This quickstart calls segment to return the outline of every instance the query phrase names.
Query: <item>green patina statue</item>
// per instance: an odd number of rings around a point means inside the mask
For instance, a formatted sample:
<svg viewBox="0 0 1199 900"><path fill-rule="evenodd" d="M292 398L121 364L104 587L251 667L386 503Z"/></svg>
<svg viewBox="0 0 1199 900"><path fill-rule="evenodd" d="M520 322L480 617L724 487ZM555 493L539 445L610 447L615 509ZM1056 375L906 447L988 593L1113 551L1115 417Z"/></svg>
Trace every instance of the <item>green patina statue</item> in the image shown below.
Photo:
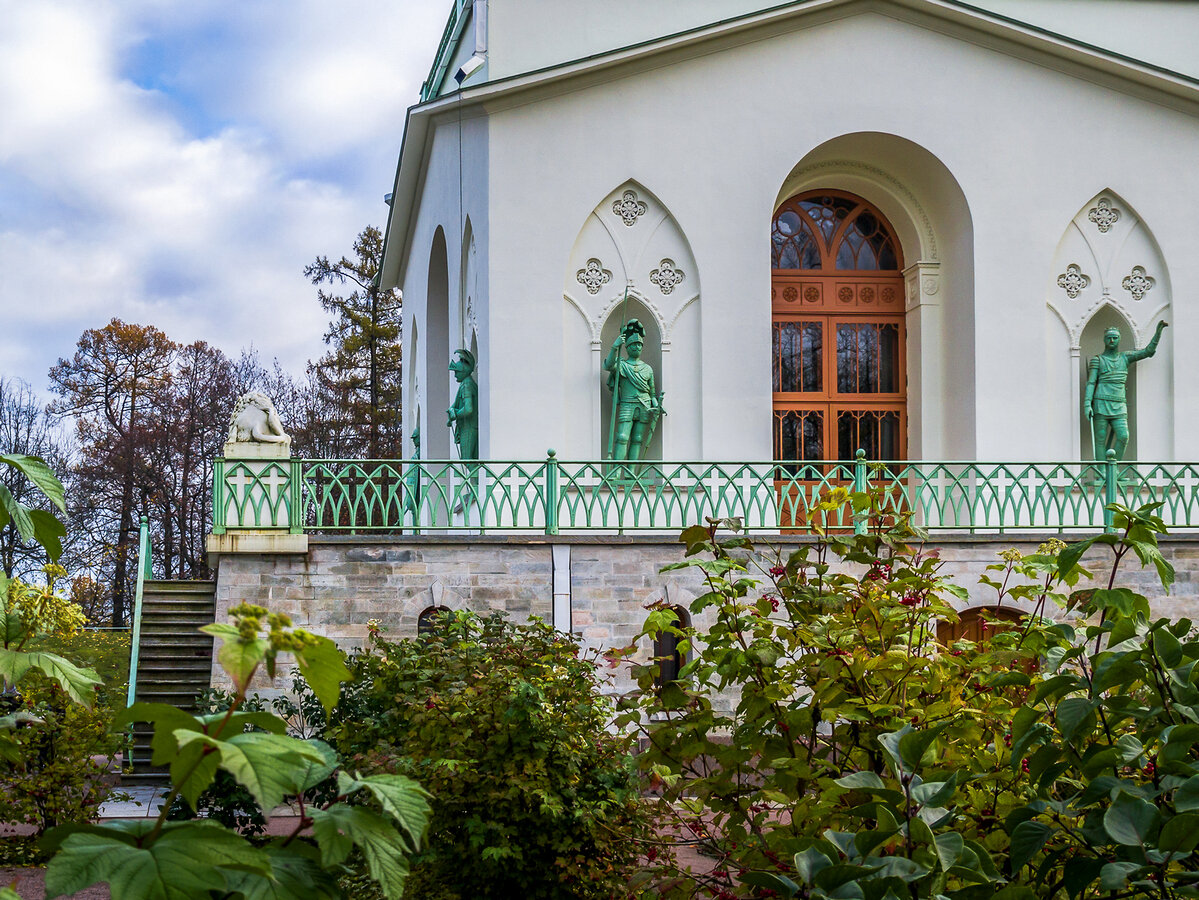
<svg viewBox="0 0 1199 900"><path fill-rule="evenodd" d="M604 369L608 371L607 386L614 396L613 420L609 438L608 455L610 459L637 461L651 440L658 420L662 414L661 395L656 393L653 368L640 358L644 345L645 327L636 319L630 319L616 340L603 364ZM627 358L620 358L621 347L627 352Z"/></svg>
<svg viewBox="0 0 1199 900"><path fill-rule="evenodd" d="M453 372L459 386L453 405L447 410L447 426L453 428L454 440L458 448L460 460L478 460L478 431L477 386L472 376L475 366L475 358L468 349L460 349L455 352L455 358L449 365L449 370Z"/></svg>
<svg viewBox="0 0 1199 900"><path fill-rule="evenodd" d="M418 425L411 434L414 447L411 462L403 476L403 497L402 512L411 512L416 516L420 503L421 481L421 473L419 464L420 456L420 430Z"/></svg>
<svg viewBox="0 0 1199 900"><path fill-rule="evenodd" d="M1105 349L1103 354L1090 358L1084 404L1084 411L1092 427L1094 456L1102 460L1109 449L1115 451L1116 459L1122 459L1129 437L1126 385L1129 369L1137 361L1154 356L1163 331L1167 326L1166 321L1159 321L1153 337L1145 349L1126 352L1119 352L1120 331L1110 327L1104 334Z"/></svg>

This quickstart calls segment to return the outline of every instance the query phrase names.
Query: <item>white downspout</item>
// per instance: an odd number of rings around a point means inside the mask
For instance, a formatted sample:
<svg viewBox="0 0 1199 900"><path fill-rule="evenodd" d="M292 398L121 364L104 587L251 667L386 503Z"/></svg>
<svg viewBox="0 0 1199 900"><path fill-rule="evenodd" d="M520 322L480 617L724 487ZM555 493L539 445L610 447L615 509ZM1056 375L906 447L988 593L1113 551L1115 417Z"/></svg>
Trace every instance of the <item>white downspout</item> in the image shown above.
<svg viewBox="0 0 1199 900"><path fill-rule="evenodd" d="M471 75L484 65L486 60L487 44L487 0L474 0L472 14L474 22L475 44L475 52L454 75L455 81L460 85Z"/></svg>

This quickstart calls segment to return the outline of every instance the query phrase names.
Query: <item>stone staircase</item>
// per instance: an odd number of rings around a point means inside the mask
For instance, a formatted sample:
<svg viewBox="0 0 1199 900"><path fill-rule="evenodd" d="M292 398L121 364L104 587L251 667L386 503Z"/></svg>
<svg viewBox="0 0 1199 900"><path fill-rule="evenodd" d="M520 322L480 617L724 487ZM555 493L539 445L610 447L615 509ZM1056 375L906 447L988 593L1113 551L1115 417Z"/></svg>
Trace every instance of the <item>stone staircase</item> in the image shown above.
<svg viewBox="0 0 1199 900"><path fill-rule="evenodd" d="M136 695L136 701L166 703L191 712L198 692L209 687L213 654L213 638L198 631L201 626L213 623L215 614L214 581L147 580L144 585ZM165 770L149 766L152 725L138 722L134 730L132 753L133 772L122 777L125 783L165 781Z"/></svg>

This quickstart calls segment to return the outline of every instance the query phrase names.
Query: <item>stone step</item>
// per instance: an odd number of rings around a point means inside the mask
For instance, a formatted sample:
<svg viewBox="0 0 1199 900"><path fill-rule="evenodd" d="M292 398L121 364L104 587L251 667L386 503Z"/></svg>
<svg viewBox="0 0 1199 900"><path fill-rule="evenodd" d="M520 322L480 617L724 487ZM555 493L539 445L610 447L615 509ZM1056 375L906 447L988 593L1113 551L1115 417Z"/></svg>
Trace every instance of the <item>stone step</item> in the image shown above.
<svg viewBox="0 0 1199 900"><path fill-rule="evenodd" d="M180 611L201 613L210 617L214 615L215 610L213 602L206 600L178 600L174 599L164 600L156 598L149 598L143 601L143 616L150 614L159 614Z"/></svg>
<svg viewBox="0 0 1199 900"><path fill-rule="evenodd" d="M144 585L144 592L192 593L213 595L215 591L215 581L169 580L145 580Z"/></svg>

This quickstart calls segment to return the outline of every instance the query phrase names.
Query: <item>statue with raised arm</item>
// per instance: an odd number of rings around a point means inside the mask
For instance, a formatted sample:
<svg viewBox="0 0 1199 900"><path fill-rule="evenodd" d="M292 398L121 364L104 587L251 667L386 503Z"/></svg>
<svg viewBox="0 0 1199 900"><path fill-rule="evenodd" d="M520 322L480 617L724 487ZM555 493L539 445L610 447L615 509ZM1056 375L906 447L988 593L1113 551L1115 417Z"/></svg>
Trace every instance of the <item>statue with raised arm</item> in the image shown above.
<svg viewBox="0 0 1199 900"><path fill-rule="evenodd" d="M472 376L476 363L473 353L466 349L458 349L454 355L454 360L450 362L449 368L454 374L459 386L453 405L447 411L447 425L453 429L454 440L458 448L460 460L478 460L478 430L477 385Z"/></svg>
<svg viewBox="0 0 1199 900"><path fill-rule="evenodd" d="M610 459L637 461L648 445L661 413L661 395L655 392L655 379L652 367L640 358L644 345L645 327L636 319L630 319L613 344L603 366L608 373L606 385L613 394L613 418L609 441L608 454ZM622 347L627 354L625 358L620 357Z"/></svg>
<svg viewBox="0 0 1199 900"><path fill-rule="evenodd" d="M1126 386L1129 369L1137 361L1154 356L1163 331L1167 326L1166 321L1159 321L1154 336L1143 350L1119 352L1120 333L1117 328L1109 328L1104 335L1105 352L1090 359L1084 401L1084 412L1091 425L1095 459L1104 459L1108 450L1115 450L1116 460L1121 460L1129 438Z"/></svg>

